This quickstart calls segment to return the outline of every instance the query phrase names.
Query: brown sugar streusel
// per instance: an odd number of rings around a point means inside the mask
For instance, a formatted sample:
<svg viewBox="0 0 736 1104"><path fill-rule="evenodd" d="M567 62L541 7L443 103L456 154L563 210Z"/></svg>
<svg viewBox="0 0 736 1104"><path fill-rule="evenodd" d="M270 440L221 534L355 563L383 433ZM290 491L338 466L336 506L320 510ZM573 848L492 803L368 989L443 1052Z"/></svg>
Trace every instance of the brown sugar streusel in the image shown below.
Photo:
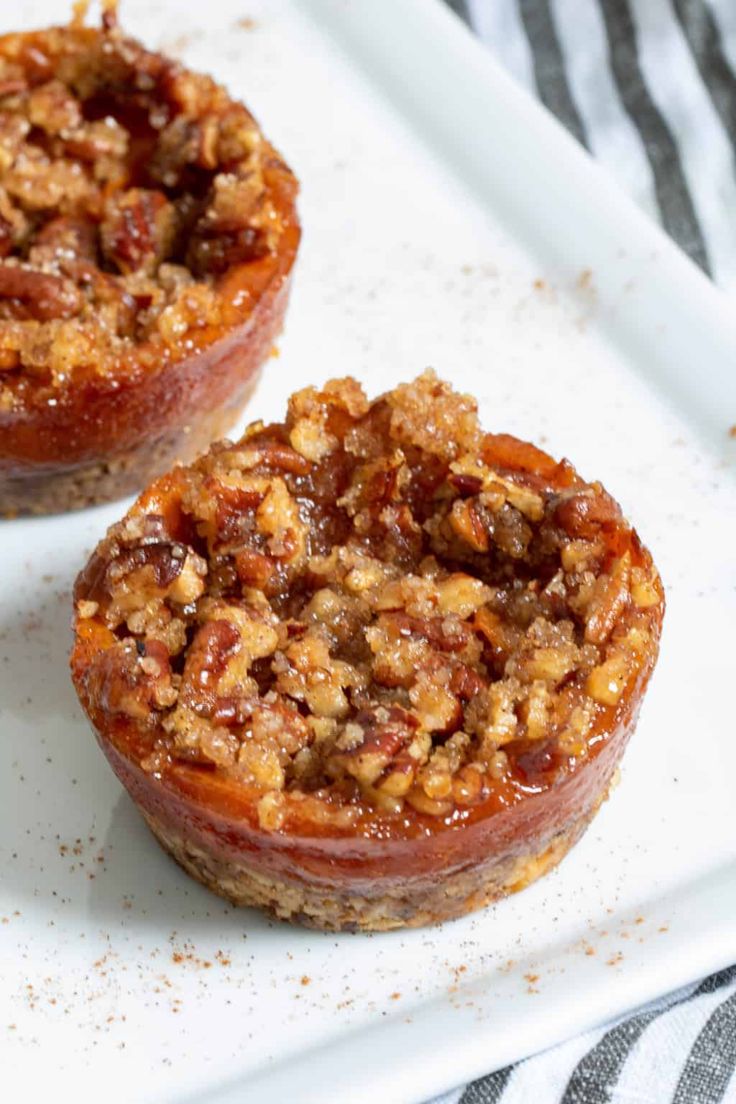
<svg viewBox="0 0 736 1104"><path fill-rule="evenodd" d="M133 731L142 772L165 783L181 766L188 778L216 778L231 794L246 795L251 823L264 833L329 835L411 839L449 830L518 804L534 793L555 788L593 759L642 689L655 658L664 598L656 569L617 505L600 484L584 482L567 461L556 462L530 444L480 430L475 403L428 373L371 402L350 377L294 394L283 425L253 424L237 444L221 443L189 468L177 469L149 490L122 522L112 527L77 583L77 688L97 730Z"/></svg>

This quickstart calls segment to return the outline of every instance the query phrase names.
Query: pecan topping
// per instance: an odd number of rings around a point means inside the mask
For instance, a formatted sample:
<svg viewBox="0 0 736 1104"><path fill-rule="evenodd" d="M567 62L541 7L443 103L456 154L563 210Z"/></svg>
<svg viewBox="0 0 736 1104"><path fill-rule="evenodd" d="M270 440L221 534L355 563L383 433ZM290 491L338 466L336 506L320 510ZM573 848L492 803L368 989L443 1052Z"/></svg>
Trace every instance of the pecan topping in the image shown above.
<svg viewBox="0 0 736 1104"><path fill-rule="evenodd" d="M656 647L662 593L651 560L607 493L522 441L480 433L471 403L429 374L370 404L351 379L293 395L284 425L251 427L237 444L222 444L148 493L161 513L147 515L141 505L109 533L82 577L76 594L80 621L131 637L143 650L166 646L175 675L139 669L129 643L112 645L103 661L120 677L98 688L106 707L144 720L146 703L157 713L166 755L223 772L256 791L258 822L265 831L286 830L289 809L303 801L326 822L347 809L359 815L367 808L387 816L447 818L482 802L501 786L509 801L526 787L552 786L598 745L601 719L610 722Z"/></svg>

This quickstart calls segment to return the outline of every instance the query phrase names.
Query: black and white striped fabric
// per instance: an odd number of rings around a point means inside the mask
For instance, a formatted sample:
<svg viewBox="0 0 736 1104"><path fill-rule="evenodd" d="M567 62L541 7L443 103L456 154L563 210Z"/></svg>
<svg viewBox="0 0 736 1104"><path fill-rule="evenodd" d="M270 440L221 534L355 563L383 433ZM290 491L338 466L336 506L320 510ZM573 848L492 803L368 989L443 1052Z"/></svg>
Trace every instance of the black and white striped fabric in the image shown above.
<svg viewBox="0 0 736 1104"><path fill-rule="evenodd" d="M716 283L736 293L736 0L446 0L486 42L500 63L542 102ZM662 999L630 1016L452 1091L431 1104L698 1104L736 1104L736 965Z"/></svg>
<svg viewBox="0 0 736 1104"><path fill-rule="evenodd" d="M594 1030L515 1065L501 1069L434 1100L431 1104L621 1104L730 1104L736 1099L736 965L676 992L603 1029Z"/></svg>
<svg viewBox="0 0 736 1104"><path fill-rule="evenodd" d="M447 0L481 36L504 67L546 105L599 162L605 165L644 210L659 220L666 231L724 290L736 290L736 0Z"/></svg>

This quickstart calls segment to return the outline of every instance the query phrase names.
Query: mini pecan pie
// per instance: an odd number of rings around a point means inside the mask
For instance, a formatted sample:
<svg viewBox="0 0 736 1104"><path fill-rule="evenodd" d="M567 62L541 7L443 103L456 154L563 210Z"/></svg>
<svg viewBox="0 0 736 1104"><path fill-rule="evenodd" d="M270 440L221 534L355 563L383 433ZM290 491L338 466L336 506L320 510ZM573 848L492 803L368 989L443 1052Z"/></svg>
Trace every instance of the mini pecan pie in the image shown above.
<svg viewBox="0 0 736 1104"><path fill-rule="evenodd" d="M282 322L300 230L295 210L296 180L261 133L251 114L216 84L122 35L109 11L100 30L80 25L0 37L0 512L49 512L105 500L135 490L179 458L189 459L232 425L251 392L257 370L269 353Z"/></svg>
<svg viewBox="0 0 736 1104"><path fill-rule="evenodd" d="M262 906L280 917L330 929L382 929L444 921L523 887L556 864L581 835L607 793L656 659L664 604L662 586L649 554L600 483L586 483L571 466L515 438L481 431L474 402L428 374L369 403L354 379L339 380L294 394L284 425L253 424L237 444L219 443L194 464L156 481L102 541L77 582L73 677L79 696L112 765L160 841L190 874L237 904Z"/></svg>

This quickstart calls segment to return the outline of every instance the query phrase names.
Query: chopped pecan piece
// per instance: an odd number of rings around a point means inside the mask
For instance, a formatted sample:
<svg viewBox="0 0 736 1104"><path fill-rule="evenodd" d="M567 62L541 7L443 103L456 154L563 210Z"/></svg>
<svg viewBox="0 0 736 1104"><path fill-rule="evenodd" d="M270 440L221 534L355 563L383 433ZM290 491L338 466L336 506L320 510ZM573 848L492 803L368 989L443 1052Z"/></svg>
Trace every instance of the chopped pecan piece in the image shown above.
<svg viewBox="0 0 736 1104"><path fill-rule="evenodd" d="M6 307L11 317L43 321L68 318L78 314L82 310L83 297L73 283L58 276L47 274L13 264L0 264L0 303Z"/></svg>
<svg viewBox="0 0 736 1104"><path fill-rule="evenodd" d="M601 645L610 636L629 599L630 557L628 553L614 562L609 573L601 575L596 582L594 591L586 611L585 640Z"/></svg>
<svg viewBox="0 0 736 1104"><path fill-rule="evenodd" d="M72 130L80 125L82 118L80 103L64 83L55 79L35 87L30 93L28 101L28 116L31 123L51 135L56 135L66 130Z"/></svg>
<svg viewBox="0 0 736 1104"><path fill-rule="evenodd" d="M371 786L387 770L402 749L411 743L417 723L411 715L395 705L389 708L379 708L374 711L360 711L351 724L351 736L356 742L349 749L336 755L335 762L362 783Z"/></svg>
<svg viewBox="0 0 736 1104"><path fill-rule="evenodd" d="M241 637L235 624L228 620L218 619L206 623L199 628L188 651L182 681L181 699L183 703L202 712L213 713L217 699L220 680L226 669L229 661L237 654L241 646Z"/></svg>
<svg viewBox="0 0 736 1104"><path fill-rule="evenodd" d="M96 697L106 711L113 715L124 714L146 724L155 723L156 713L170 707L176 701L176 692L172 685L169 655L164 645L157 641L140 642L128 639L116 644L98 657L87 674L88 692Z"/></svg>
<svg viewBox="0 0 736 1104"><path fill-rule="evenodd" d="M598 484L564 496L555 510L555 519L560 526L573 537L589 540L594 539L605 526L611 526L619 523L621 518L620 507Z"/></svg>
<svg viewBox="0 0 736 1104"><path fill-rule="evenodd" d="M268 251L268 233L265 225L261 227L258 212L261 205L263 189L262 180L255 176L237 178L231 174L223 174L215 178L212 203L197 224L187 252L187 263L195 274L219 274L233 266L257 259Z"/></svg>
<svg viewBox="0 0 736 1104"><path fill-rule="evenodd" d="M135 188L112 196L107 202L100 230L102 252L107 260L124 273L143 271L149 274L164 260L172 247L176 231L176 210L162 192Z"/></svg>
<svg viewBox="0 0 736 1104"><path fill-rule="evenodd" d="M29 251L29 260L31 264L39 266L56 264L63 270L69 262L81 259L92 261L96 260L96 237L93 228L85 221L67 216L59 216L43 224L36 232L33 243Z"/></svg>

